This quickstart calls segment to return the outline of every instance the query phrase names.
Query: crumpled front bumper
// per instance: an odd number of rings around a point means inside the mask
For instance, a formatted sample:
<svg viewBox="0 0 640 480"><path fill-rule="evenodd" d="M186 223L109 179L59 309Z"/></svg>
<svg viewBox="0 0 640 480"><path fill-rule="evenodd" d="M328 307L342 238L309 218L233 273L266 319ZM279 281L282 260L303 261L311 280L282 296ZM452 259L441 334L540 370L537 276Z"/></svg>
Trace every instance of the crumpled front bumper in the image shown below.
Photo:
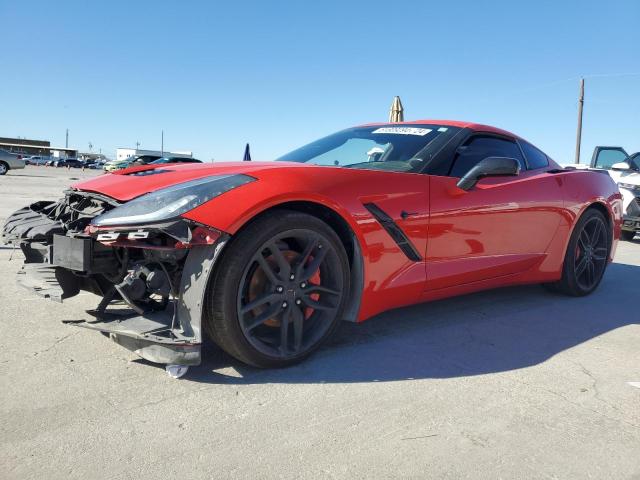
<svg viewBox="0 0 640 480"><path fill-rule="evenodd" d="M53 202L39 202L16 212L7 221L3 230L3 240L14 246L18 245L25 254L25 263L17 274L18 283L36 294L59 302L75 295L81 290L88 290L103 297L97 308L87 311L87 318L62 321L66 324L99 331L117 343L152 362L164 364L190 366L199 364L201 360L202 333L201 324L209 275L228 239L228 235L221 235L213 244L193 245L187 249L176 294L162 311L137 311L129 306L108 283L99 281L94 273L104 271L109 262L108 254L112 255L111 248L86 235L66 233L60 224L47 216Z"/></svg>
<svg viewBox="0 0 640 480"><path fill-rule="evenodd" d="M178 297L172 300L165 310L141 314L136 313L124 308L125 312L92 310L88 312L95 318L89 320L67 321L65 323L79 327L97 330L109 336L113 341L134 352L143 358L155 363L190 366L201 364L202 331L201 324L209 275L226 241L222 240L213 245L193 247L188 253L183 270Z"/></svg>

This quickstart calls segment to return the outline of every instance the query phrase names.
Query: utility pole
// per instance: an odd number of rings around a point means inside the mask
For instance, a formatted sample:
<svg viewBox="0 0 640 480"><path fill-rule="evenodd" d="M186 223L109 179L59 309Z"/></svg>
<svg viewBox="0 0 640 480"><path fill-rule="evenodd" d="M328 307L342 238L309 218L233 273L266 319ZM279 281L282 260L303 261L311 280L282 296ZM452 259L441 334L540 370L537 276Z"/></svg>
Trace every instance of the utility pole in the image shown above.
<svg viewBox="0 0 640 480"><path fill-rule="evenodd" d="M161 134L161 154L164 158L164 132L162 129Z"/></svg>
<svg viewBox="0 0 640 480"><path fill-rule="evenodd" d="M140 150L139 149L140 143L138 140L136 143L136 151Z"/></svg>
<svg viewBox="0 0 640 480"><path fill-rule="evenodd" d="M583 115L584 95L584 78L581 78L580 83L579 101L578 108L578 116L577 135L576 142L575 161L576 165L580 163L580 152L581 144L582 124Z"/></svg>
<svg viewBox="0 0 640 480"><path fill-rule="evenodd" d="M66 131L65 148L68 148L69 129L67 127Z"/></svg>

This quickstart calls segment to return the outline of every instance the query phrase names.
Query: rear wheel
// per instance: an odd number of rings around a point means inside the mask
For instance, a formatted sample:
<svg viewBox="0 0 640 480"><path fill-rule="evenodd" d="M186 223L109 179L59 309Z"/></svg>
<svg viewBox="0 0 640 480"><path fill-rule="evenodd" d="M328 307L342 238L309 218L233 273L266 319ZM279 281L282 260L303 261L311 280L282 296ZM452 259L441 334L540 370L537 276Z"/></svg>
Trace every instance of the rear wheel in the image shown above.
<svg viewBox="0 0 640 480"><path fill-rule="evenodd" d="M564 261L562 277L560 281L550 285L552 289L573 296L581 296L588 295L596 289L602 278L607 266L610 247L610 229L606 218L599 210L591 209L585 212L578 222L570 239Z"/></svg>
<svg viewBox="0 0 640 480"><path fill-rule="evenodd" d="M279 210L268 213L251 224L232 239L225 251L210 283L207 308L204 320L204 327L216 343L229 354L250 365L266 368L288 366L304 359L320 346L335 330L341 317L349 288L349 267L344 247L335 232L318 218L294 211Z"/></svg>
<svg viewBox="0 0 640 480"><path fill-rule="evenodd" d="M0 162L0 175L5 175L8 171L9 170L8 165L4 162Z"/></svg>
<svg viewBox="0 0 640 480"><path fill-rule="evenodd" d="M621 240L626 241L632 241L634 238L637 232L633 231L622 230L621 233Z"/></svg>

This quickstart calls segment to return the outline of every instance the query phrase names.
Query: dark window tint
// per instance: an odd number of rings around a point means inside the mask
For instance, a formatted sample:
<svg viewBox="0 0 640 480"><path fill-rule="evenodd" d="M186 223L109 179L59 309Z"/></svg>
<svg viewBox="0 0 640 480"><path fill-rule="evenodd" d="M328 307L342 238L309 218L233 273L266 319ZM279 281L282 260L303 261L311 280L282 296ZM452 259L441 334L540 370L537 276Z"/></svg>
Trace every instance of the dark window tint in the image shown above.
<svg viewBox="0 0 640 480"><path fill-rule="evenodd" d="M462 177L479 162L488 157L505 157L517 159L520 164L521 169L523 169L524 161L519 148L515 142L493 137L475 136L466 141L464 145L458 148L450 176L457 177Z"/></svg>
<svg viewBox="0 0 640 480"><path fill-rule="evenodd" d="M548 157L542 152L532 145L524 141L521 141L521 146L529 166L530 170L546 167L549 165Z"/></svg>

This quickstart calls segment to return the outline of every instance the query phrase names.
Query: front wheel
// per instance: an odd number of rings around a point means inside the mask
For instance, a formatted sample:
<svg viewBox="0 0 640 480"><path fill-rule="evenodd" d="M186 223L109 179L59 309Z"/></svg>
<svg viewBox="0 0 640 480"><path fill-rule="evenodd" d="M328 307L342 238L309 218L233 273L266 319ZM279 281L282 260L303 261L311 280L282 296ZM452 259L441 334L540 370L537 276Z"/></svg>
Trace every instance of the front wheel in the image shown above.
<svg viewBox="0 0 640 480"><path fill-rule="evenodd" d="M607 266L610 247L610 239L611 235L608 221L602 213L594 209L588 209L578 221L570 239L565 256L561 280L551 285L552 289L572 296L584 296L593 292L600 283Z"/></svg>
<svg viewBox="0 0 640 480"><path fill-rule="evenodd" d="M9 169L7 164L3 162L0 162L0 175L5 175L8 171Z"/></svg>
<svg viewBox="0 0 640 480"><path fill-rule="evenodd" d="M336 330L343 311L349 289L349 266L345 249L336 233L317 217L293 211L277 210L266 214L249 225L230 241L210 282L207 308L203 320L206 331L223 350L245 363L262 368L284 367L301 361L315 350Z"/></svg>

